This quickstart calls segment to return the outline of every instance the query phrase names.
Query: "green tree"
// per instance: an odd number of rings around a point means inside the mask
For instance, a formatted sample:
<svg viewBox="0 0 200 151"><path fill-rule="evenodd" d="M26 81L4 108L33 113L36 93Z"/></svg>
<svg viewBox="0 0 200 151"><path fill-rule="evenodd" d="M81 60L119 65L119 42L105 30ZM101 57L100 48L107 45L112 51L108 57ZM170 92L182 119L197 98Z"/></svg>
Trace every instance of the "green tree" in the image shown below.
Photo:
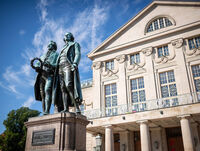
<svg viewBox="0 0 200 151"><path fill-rule="evenodd" d="M26 128L24 124L24 122L28 121L28 118L37 116L41 113L40 112L36 110L32 110L26 107L22 107L19 109L10 111L6 120L4 120L3 124L5 125L6 129L2 135L0 135L0 150L5 151L23 151L25 150L26 132Z"/></svg>

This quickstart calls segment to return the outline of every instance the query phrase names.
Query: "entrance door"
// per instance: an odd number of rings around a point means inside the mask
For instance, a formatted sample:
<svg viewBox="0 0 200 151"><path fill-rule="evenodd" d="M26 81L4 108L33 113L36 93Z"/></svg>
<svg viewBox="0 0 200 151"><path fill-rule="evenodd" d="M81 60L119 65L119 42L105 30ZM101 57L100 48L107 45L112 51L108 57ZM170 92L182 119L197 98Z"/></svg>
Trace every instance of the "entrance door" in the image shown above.
<svg viewBox="0 0 200 151"><path fill-rule="evenodd" d="M119 134L114 134L114 151L120 151L120 138Z"/></svg>
<svg viewBox="0 0 200 151"><path fill-rule="evenodd" d="M168 151L184 151L183 143L182 138L181 128L180 127L177 127L173 128L166 128L167 141L168 145Z"/></svg>
<svg viewBox="0 0 200 151"><path fill-rule="evenodd" d="M140 131L135 131L134 134L134 151L141 151L141 144L140 135Z"/></svg>

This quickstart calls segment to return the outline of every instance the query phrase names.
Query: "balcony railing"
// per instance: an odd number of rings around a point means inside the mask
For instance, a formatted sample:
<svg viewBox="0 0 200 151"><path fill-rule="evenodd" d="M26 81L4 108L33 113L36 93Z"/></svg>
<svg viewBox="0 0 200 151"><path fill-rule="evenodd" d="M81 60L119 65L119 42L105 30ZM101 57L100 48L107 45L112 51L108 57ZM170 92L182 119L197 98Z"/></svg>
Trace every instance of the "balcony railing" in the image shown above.
<svg viewBox="0 0 200 151"><path fill-rule="evenodd" d="M88 80L81 81L81 88L85 88L90 87L92 86L93 80L91 79L86 79Z"/></svg>
<svg viewBox="0 0 200 151"><path fill-rule="evenodd" d="M86 116L87 116L88 119L100 118L104 117L115 116L130 113L142 112L147 111L165 108L175 107L178 106L192 104L196 103L200 103L200 93L193 93L189 94L185 94L176 96L169 98L164 98L152 100L148 100L131 104L126 104L110 107L108 107L100 109L85 110L82 114Z"/></svg>

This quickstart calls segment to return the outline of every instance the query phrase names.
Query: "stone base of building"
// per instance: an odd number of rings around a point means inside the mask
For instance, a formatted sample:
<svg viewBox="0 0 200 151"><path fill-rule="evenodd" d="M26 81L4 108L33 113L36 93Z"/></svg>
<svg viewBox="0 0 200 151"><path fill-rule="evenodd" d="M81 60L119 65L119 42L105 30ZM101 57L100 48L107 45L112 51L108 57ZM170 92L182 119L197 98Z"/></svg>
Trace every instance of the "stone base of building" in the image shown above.
<svg viewBox="0 0 200 151"><path fill-rule="evenodd" d="M74 113L57 113L57 114L42 116L43 117L38 117L30 118L25 124L27 128L27 132L26 145L25 151L47 151L45 150L52 151L85 151L86 149L86 127L89 122L84 115L77 115Z"/></svg>

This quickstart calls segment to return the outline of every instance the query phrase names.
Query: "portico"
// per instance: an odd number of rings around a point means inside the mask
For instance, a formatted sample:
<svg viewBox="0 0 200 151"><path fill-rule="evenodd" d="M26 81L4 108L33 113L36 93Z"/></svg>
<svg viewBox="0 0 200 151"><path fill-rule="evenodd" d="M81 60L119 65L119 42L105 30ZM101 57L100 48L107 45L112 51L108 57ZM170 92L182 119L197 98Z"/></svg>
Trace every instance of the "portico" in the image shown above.
<svg viewBox="0 0 200 151"><path fill-rule="evenodd" d="M198 139L199 142L199 137L194 137L193 134L196 133L200 133L196 123L195 129L191 129L191 123L194 127L195 123L200 122L200 117L199 119L200 114L195 113L195 108L188 105L189 106L183 106L178 108L186 109L193 114L187 114L176 116L180 111L176 112L177 108L169 108L156 111L149 111L138 113L134 113L112 117L107 117L106 121L105 118L91 119L91 122L87 128L88 132L94 135L101 134L105 139L105 143L101 144L105 146L105 151L112 151L116 150L115 145L114 139L115 134L119 134L120 138L120 146L121 150L129 151L129 150L133 151L137 151L140 146L142 151L150 151L154 150L163 151L169 151L167 150L170 140L167 136L166 132L166 128L172 132L169 133L173 133L176 135L172 130L177 127L181 129L180 133L182 142L182 146L184 149L184 151L195 151L195 149L200 149L200 146L196 144L196 147L193 140ZM195 104L197 111L200 106L200 104ZM159 118L152 118L153 113L155 117L161 117ZM169 112L173 113L174 116L170 115ZM138 145L138 138L140 143ZM193 112L189 109L193 109ZM140 118L142 120L136 120ZM147 119L142 119L146 117ZM109 123L109 125L105 124ZM140 116L137 115L140 114Z"/></svg>

